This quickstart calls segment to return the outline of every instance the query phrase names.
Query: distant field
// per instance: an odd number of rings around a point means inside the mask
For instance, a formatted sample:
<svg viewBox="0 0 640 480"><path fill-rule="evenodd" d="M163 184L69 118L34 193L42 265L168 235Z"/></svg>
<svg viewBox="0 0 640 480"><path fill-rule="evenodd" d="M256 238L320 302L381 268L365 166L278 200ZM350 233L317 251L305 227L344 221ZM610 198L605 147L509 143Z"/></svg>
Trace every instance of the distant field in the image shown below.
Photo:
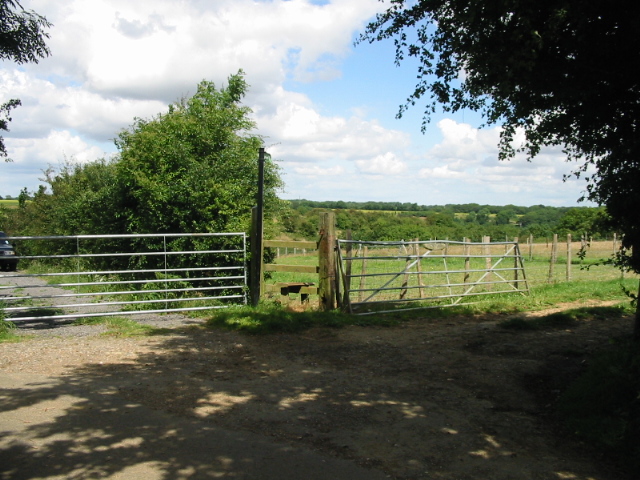
<svg viewBox="0 0 640 480"><path fill-rule="evenodd" d="M17 199L13 200L9 200L3 199L1 200L0 201L0 207L12 209L10 208L18 208L19 203Z"/></svg>

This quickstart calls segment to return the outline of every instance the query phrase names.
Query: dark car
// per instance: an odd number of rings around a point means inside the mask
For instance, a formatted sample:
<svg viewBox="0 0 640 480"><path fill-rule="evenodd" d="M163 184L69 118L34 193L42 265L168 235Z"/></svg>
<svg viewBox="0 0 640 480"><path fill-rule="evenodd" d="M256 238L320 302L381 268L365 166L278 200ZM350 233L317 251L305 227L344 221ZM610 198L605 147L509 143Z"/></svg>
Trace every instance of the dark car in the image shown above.
<svg viewBox="0 0 640 480"><path fill-rule="evenodd" d="M16 271L18 263L18 258L16 258L16 253L14 248L6 238L7 236L4 232L0 232L0 269L8 271Z"/></svg>

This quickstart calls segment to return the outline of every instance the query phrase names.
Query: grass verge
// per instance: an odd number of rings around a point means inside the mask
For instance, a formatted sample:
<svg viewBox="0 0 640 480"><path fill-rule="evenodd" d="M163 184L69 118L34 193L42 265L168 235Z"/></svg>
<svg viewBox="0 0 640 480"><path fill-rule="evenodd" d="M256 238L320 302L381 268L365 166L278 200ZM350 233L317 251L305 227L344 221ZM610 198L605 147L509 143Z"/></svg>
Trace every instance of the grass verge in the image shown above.
<svg viewBox="0 0 640 480"><path fill-rule="evenodd" d="M512 315L524 312L539 311L559 304L593 300L620 302L620 306L608 307L581 307L533 320L513 318L504 322L503 328L524 329L553 328L566 327L576 321L588 317L618 318L623 315L632 313L623 287L629 290L635 290L637 280L630 279L622 282L618 279L599 282L573 282L544 285L534 288L529 296L516 295L492 295L475 304L443 308L412 310L399 308L391 313L374 313L362 316L350 315L337 311L323 312L306 310L301 312L290 310L285 306L275 302L264 302L258 308L244 307L233 307L217 311L207 322L210 327L222 327L252 333L287 332L298 332L314 326L335 327L350 325L362 325L391 326L410 319L421 319L486 315Z"/></svg>
<svg viewBox="0 0 640 480"><path fill-rule="evenodd" d="M209 319L206 323L211 327L222 327L254 334L260 334L280 332L298 332L313 327L330 327L335 328L350 325L369 325L388 326L398 324L398 319L391 316L375 316L359 317L335 311L324 312L316 311L306 311L300 312L292 311L276 303L263 303L257 309L249 307L231 307L217 312L215 316Z"/></svg>
<svg viewBox="0 0 640 480"><path fill-rule="evenodd" d="M14 333L16 328L14 323L7 321L0 317L0 343L18 342L22 339Z"/></svg>
<svg viewBox="0 0 640 480"><path fill-rule="evenodd" d="M6 320L5 318L4 305L0 303L0 343L7 342L16 342L20 341L20 337L15 334L16 327L14 323Z"/></svg>
<svg viewBox="0 0 640 480"><path fill-rule="evenodd" d="M170 329L158 328L142 324L126 318L114 316L115 317L97 317L78 319L74 323L78 325L104 325L107 329L101 336L108 336L122 338L128 337L145 336L164 334L170 332Z"/></svg>

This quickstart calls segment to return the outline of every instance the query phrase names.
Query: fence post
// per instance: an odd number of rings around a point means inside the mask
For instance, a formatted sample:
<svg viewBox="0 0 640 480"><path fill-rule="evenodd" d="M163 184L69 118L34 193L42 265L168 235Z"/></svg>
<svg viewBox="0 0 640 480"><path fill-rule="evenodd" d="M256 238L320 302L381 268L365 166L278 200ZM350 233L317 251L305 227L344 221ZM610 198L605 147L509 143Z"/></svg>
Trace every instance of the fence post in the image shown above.
<svg viewBox="0 0 640 480"><path fill-rule="evenodd" d="M487 290L492 290L492 275L490 271L492 264L492 260L490 256L491 254L491 247L490 242L491 240L489 236L483 236L482 243L483 241L483 254L487 256L485 260L485 266L487 271L486 278L485 276L487 285L486 286Z"/></svg>
<svg viewBox="0 0 640 480"><path fill-rule="evenodd" d="M251 254L250 265L250 283L249 287L252 306L256 307L259 303L263 286L263 253L262 232L260 228L260 222L258 222L259 211L258 207L252 207L252 223L250 237Z"/></svg>
<svg viewBox="0 0 640 480"><path fill-rule="evenodd" d="M519 237L514 237L513 241L514 243L513 247L514 257L514 288L519 291L519 268L518 270L519 264Z"/></svg>
<svg viewBox="0 0 640 480"><path fill-rule="evenodd" d="M567 234L567 261L566 280L571 282L572 278L572 258L571 260L572 254L572 238L571 234Z"/></svg>
<svg viewBox="0 0 640 480"><path fill-rule="evenodd" d="M318 250L319 254L319 292L320 309L324 311L328 311L336 308L336 275L335 246L336 242L335 225L335 214L332 212L326 212L321 214L321 218L320 237Z"/></svg>
<svg viewBox="0 0 640 480"><path fill-rule="evenodd" d="M414 247L414 254L416 258L417 264L417 270L418 274L417 275L418 279L419 291L420 298L424 298L425 294L424 289L424 284L422 276L422 272L421 263L422 258L420 254L420 249L419 238L416 237Z"/></svg>
<svg viewBox="0 0 640 480"><path fill-rule="evenodd" d="M351 243L346 243L346 249L345 254L347 258L345 267L344 288L342 306L343 310L351 311L350 302L351 279L352 271L352 263L353 247ZM351 241L352 239L352 232L350 229L346 231L346 240Z"/></svg>
<svg viewBox="0 0 640 480"><path fill-rule="evenodd" d="M470 239L465 237L463 238L464 248L464 256L465 254L464 267L465 272L464 275L464 284L469 283L470 279L470 256L469 258L470 252L470 244L469 246Z"/></svg>
<svg viewBox="0 0 640 480"><path fill-rule="evenodd" d="M548 278L548 283L552 283L554 278L554 271L555 265L557 258L558 234L553 234L553 240L551 254L549 271Z"/></svg>
<svg viewBox="0 0 640 480"><path fill-rule="evenodd" d="M363 249L361 274L360 278L359 287L358 298L358 302L362 302L364 298L364 292L362 291L366 285L367 264L368 250L368 246L365 245Z"/></svg>

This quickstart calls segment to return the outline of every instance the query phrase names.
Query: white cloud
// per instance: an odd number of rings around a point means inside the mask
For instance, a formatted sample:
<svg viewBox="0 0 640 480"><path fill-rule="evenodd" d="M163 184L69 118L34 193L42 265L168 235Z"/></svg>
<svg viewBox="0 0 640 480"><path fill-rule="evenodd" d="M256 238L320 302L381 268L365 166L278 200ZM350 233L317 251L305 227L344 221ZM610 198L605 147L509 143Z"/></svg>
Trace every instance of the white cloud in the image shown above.
<svg viewBox="0 0 640 480"><path fill-rule="evenodd" d="M105 156L105 152L99 148L88 144L79 137L73 135L67 131L51 131L47 137L41 138L13 139L6 139L7 144L11 152L11 157L15 164L26 165L44 165L61 163L66 159L73 159L79 162L85 162L94 160ZM14 164L8 164L10 168Z"/></svg>
<svg viewBox="0 0 640 480"><path fill-rule="evenodd" d="M482 185L486 192L531 192L542 189L563 189L563 176L571 171L572 166L566 163L566 158L559 148L543 148L539 156L529 162L523 153L508 161L499 161L498 154L499 128L477 129L468 124L456 122L450 119L444 119L437 123L442 135L442 141L430 149L425 156L428 166L423 167L419 172L420 178L464 180L465 184Z"/></svg>
<svg viewBox="0 0 640 480"><path fill-rule="evenodd" d="M12 116L13 120L10 125L12 137L26 137L47 135L52 129L67 129L76 131L85 136L96 141L105 142L109 141L117 135L118 131L133 122L134 117L149 117L166 109L166 105L159 101L122 98L106 98L98 94L90 92L78 86L58 86L47 80L35 78L23 72L15 71L0 71L0 99L20 98L23 104L15 110Z"/></svg>
<svg viewBox="0 0 640 480"><path fill-rule="evenodd" d="M35 2L34 9L46 15L55 25L51 39L52 61L46 61L52 73L71 75L95 92L172 101L204 77L219 83L242 67L257 85L279 84L289 75L296 79L308 81L331 78L339 74L338 62L351 52L352 35L382 6L368 0L353 0L317 5L302 0L263 2L248 0L219 0L213 2L158 0L153 1L105 0L74 0L66 2L42 0Z"/></svg>
<svg viewBox="0 0 640 480"><path fill-rule="evenodd" d="M278 99L277 106L273 111L256 110L256 120L260 128L260 133L268 137L267 146L273 140L277 140L269 152L276 158L294 162L323 162L328 159L346 161L365 160L369 162L390 151L400 151L409 147L411 143L410 137L407 133L382 127L377 121L363 118L355 115L348 118L337 116L322 116L307 97L278 88L273 95Z"/></svg>
<svg viewBox="0 0 640 480"><path fill-rule="evenodd" d="M293 169L295 173L300 175L307 176L332 176L339 175L343 174L345 170L342 166L336 166L323 168L323 167L316 165L311 166L306 166L294 167Z"/></svg>
<svg viewBox="0 0 640 480"><path fill-rule="evenodd" d="M468 178L467 174L463 172L455 171L446 165L444 166L440 166L433 168L424 168L419 170L418 174L419 178L428 179L455 179Z"/></svg>
<svg viewBox="0 0 640 480"><path fill-rule="evenodd" d="M383 175L397 175L403 173L407 170L407 164L397 158L397 156L392 152L388 152L377 156L371 160L358 160L355 162L360 172L368 174Z"/></svg>

